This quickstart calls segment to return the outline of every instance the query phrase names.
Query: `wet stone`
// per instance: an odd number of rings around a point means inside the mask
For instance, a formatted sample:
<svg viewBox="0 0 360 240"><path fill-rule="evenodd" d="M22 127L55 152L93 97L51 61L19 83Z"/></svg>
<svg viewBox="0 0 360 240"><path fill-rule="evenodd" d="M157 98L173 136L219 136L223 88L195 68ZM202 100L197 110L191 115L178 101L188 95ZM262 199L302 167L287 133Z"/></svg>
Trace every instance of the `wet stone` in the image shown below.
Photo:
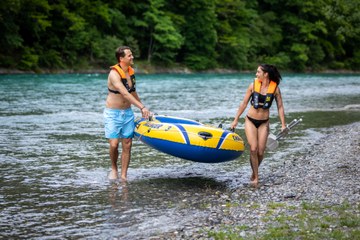
<svg viewBox="0 0 360 240"><path fill-rule="evenodd" d="M358 203L360 196L360 187L357 180L360 175L360 162L358 157L360 153L360 123L354 123L349 126L339 126L332 129L315 143L310 138L308 144L304 145L307 149L299 149L301 155L297 156L291 155L287 158L281 159L278 164L272 163L270 168L270 161L264 161L260 169L261 177L259 187L255 188L250 185L238 182L238 186L229 192L219 190L206 196L206 201L210 206L201 210L202 215L207 217L193 217L191 223L179 229L162 234L160 239L209 239L208 232L224 231L224 225L228 229L245 226L245 230L238 231L238 237L246 238L262 232L267 226L264 220L270 210L273 219L286 213L291 214L305 202L311 204L322 203L331 205L345 203ZM277 203L280 207L273 209L269 209L268 205ZM295 232L299 230L296 226L289 226Z"/></svg>

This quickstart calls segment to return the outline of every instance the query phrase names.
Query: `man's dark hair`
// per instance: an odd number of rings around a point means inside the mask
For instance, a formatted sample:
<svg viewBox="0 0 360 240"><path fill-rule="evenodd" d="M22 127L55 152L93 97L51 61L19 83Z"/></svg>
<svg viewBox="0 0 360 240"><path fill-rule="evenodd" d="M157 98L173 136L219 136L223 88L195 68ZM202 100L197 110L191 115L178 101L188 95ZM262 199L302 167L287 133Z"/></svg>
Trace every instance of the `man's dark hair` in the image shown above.
<svg viewBox="0 0 360 240"><path fill-rule="evenodd" d="M125 51L126 49L131 50L131 48L127 46L122 46L118 48L117 49L115 53L116 60L119 62L119 58L122 57L126 56L125 55Z"/></svg>

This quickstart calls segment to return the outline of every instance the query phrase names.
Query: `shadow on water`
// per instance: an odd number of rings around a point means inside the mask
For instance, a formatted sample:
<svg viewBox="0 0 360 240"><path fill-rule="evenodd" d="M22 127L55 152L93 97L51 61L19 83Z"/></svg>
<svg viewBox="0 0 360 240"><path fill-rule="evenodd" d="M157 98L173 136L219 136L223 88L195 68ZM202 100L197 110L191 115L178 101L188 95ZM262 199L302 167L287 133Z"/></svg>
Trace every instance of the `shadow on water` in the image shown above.
<svg viewBox="0 0 360 240"><path fill-rule="evenodd" d="M118 237L127 238L145 236L149 236L155 232L167 231L185 226L195 217L201 217L205 214L203 210L208 208L218 200L221 193L228 190L225 184L209 178L199 177L184 177L180 178L159 178L147 179L130 182L112 182L109 187L109 201L111 208L108 218L112 225L120 229L101 234L104 236L111 234L111 237Z"/></svg>
<svg viewBox="0 0 360 240"><path fill-rule="evenodd" d="M182 177L180 178L161 178L147 179L124 183L125 182L113 183L112 182L110 190L114 198L111 199L114 205L120 204L120 208L124 208L123 203L132 204L145 209L157 209L178 206L185 202L199 209L205 195L212 195L219 191L223 192L227 190L227 187L225 183L219 182L213 179L202 177Z"/></svg>

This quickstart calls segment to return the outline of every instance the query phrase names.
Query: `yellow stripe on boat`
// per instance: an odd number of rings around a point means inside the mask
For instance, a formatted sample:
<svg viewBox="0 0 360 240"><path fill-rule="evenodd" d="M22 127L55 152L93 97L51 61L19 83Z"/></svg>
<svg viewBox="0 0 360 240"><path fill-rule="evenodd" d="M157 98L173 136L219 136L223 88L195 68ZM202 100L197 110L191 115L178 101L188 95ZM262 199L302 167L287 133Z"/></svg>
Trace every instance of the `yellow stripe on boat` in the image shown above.
<svg viewBox="0 0 360 240"><path fill-rule="evenodd" d="M223 131L222 129L211 128L206 126L196 125L183 125L184 129L185 129L189 136L190 142L191 145L198 146L213 148L216 148L220 139L222 135ZM208 136L207 138L205 133L209 133L209 138Z"/></svg>
<svg viewBox="0 0 360 240"><path fill-rule="evenodd" d="M185 138L184 137L181 131L172 124L169 124L157 122L141 122L139 127L137 131L138 131L140 135L147 137L164 140L180 143L186 144Z"/></svg>
<svg viewBox="0 0 360 240"><path fill-rule="evenodd" d="M232 150L236 149L239 151L243 151L245 150L245 146L243 141L238 135L234 133L229 133L231 134L228 134L223 142L220 147L220 149L228 150Z"/></svg>

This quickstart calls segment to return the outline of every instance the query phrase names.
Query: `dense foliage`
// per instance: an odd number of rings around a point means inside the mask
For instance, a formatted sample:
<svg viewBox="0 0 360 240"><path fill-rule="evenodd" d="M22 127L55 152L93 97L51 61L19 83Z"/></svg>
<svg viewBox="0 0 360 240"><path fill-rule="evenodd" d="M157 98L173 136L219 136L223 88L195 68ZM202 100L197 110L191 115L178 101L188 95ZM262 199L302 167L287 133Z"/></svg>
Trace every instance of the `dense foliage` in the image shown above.
<svg viewBox="0 0 360 240"><path fill-rule="evenodd" d="M120 45L128 45L133 48L137 58L153 65L170 66L179 65L186 66L194 70L203 70L217 68L226 68L238 70L252 69L259 63L263 62L276 64L282 69L298 71L330 69L360 70L360 1L356 0L217 0L51 0L2 0L0 7L0 68L7 68L38 71L42 69L89 69L95 67L105 68L115 63L114 50Z"/></svg>

